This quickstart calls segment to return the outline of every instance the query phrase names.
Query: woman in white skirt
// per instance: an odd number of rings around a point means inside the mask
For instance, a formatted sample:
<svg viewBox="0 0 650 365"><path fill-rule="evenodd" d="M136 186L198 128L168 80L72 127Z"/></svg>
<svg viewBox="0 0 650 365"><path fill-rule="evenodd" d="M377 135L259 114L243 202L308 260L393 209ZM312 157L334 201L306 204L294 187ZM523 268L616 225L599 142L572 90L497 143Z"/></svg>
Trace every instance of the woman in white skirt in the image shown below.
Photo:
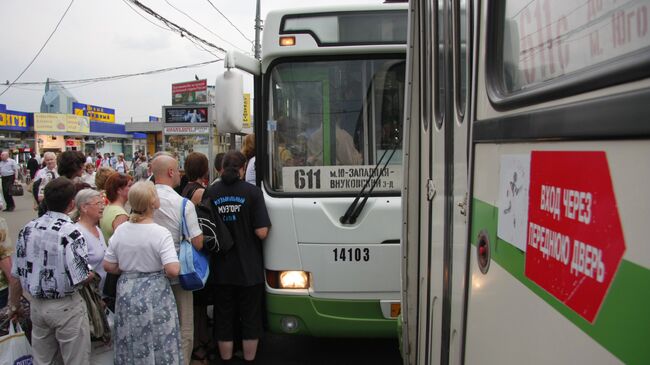
<svg viewBox="0 0 650 365"><path fill-rule="evenodd" d="M161 206L153 182L138 182L132 186L128 194L128 201L132 208L130 220L117 228L111 238L104 259L104 267L107 272L121 274L118 281L115 317L114 364L183 364L176 304L167 278L177 277L180 271L180 266L171 235L167 229L153 222L153 212Z"/></svg>

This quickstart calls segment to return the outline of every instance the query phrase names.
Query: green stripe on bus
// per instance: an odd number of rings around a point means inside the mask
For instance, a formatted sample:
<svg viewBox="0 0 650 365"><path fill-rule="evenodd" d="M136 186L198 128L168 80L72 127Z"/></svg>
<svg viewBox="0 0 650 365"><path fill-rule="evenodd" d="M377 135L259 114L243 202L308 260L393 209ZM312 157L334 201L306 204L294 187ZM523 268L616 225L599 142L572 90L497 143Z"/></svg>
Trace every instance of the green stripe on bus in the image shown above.
<svg viewBox="0 0 650 365"><path fill-rule="evenodd" d="M332 161L331 144L332 140L331 131L337 129L331 127L330 111L329 78L322 79L323 85L322 84L323 102L323 131L322 135L323 139L323 165L334 165L336 161Z"/></svg>
<svg viewBox="0 0 650 365"><path fill-rule="evenodd" d="M307 296L270 294L266 293L266 306L270 331L277 333L284 333L281 326L282 317L292 317L297 318L299 323L298 328L293 334L323 337L347 337L392 338L397 337L397 327L396 320L383 318L379 300L358 300L320 299Z"/></svg>
<svg viewBox="0 0 650 365"><path fill-rule="evenodd" d="M524 275L525 253L507 242L497 238L498 208L480 200L473 198L472 215L472 244L476 245L478 236L482 229L487 231L491 245L491 259L502 267L533 292L615 356L627 364L647 364L650 360L650 311L650 269L625 260L622 261L596 319L593 325L588 322L529 279Z"/></svg>

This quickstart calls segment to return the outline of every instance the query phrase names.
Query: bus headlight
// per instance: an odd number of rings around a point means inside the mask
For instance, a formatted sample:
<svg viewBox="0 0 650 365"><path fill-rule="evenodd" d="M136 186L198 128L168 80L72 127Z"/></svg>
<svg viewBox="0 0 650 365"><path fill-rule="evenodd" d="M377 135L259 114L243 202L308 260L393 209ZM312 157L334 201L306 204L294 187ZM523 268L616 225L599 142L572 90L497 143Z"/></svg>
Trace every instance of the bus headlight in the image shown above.
<svg viewBox="0 0 650 365"><path fill-rule="evenodd" d="M266 280L269 287L276 289L306 289L310 287L310 282L309 273L304 271L280 271L266 270Z"/></svg>
<svg viewBox="0 0 650 365"><path fill-rule="evenodd" d="M307 273L303 271L282 271L279 276L280 288L285 289L305 289L309 287L309 277Z"/></svg>

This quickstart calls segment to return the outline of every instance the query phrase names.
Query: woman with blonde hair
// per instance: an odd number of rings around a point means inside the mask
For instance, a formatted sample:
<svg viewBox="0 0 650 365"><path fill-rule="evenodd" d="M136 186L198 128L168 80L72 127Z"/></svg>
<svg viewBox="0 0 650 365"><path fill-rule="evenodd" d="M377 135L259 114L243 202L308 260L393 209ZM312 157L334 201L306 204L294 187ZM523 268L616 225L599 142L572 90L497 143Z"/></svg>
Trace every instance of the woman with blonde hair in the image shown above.
<svg viewBox="0 0 650 365"><path fill-rule="evenodd" d="M96 186L96 176L95 165L92 163L87 163L84 165L84 169L81 177L81 181L89 185L93 188L97 187Z"/></svg>
<svg viewBox="0 0 650 365"><path fill-rule="evenodd" d="M123 153L119 153L121 154L118 154L118 158L116 163L115 165L115 169L117 172L126 174L129 172L127 164Z"/></svg>
<svg viewBox="0 0 650 365"><path fill-rule="evenodd" d="M108 204L108 200L105 193L105 185L106 181L111 174L115 173L115 170L110 167L102 166L96 171L95 178L95 187L100 193L106 206Z"/></svg>
<svg viewBox="0 0 650 365"><path fill-rule="evenodd" d="M106 181L110 175L114 173L115 171L113 168L109 167L101 166L97 171L95 177L95 184L97 191L101 191L105 190L105 185Z"/></svg>
<svg viewBox="0 0 650 365"><path fill-rule="evenodd" d="M133 185L128 194L128 201L133 210L129 220L118 227L111 238L104 259L104 268L108 273L121 274L118 281L115 317L114 356L114 364L182 364L181 344L177 308L168 278L178 277L180 266L171 235L167 229L153 222L153 212L161 206L153 183L144 180Z"/></svg>

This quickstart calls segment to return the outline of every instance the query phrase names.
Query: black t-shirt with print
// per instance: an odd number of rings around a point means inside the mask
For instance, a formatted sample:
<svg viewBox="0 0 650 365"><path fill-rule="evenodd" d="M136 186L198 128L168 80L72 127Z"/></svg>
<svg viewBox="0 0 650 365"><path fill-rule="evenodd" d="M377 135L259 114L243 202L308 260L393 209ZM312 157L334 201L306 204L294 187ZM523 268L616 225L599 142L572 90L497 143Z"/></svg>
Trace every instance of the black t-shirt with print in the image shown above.
<svg viewBox="0 0 650 365"><path fill-rule="evenodd" d="M233 248L224 255L219 255L216 260L216 264L214 268L215 283L219 284L249 286L264 283L264 274L262 248L262 242L255 234L254 229L271 226L271 222L267 212L262 192L258 187L240 180L228 186L220 180L207 188L203 199L209 199L214 210L218 213L229 230L235 242Z"/></svg>

